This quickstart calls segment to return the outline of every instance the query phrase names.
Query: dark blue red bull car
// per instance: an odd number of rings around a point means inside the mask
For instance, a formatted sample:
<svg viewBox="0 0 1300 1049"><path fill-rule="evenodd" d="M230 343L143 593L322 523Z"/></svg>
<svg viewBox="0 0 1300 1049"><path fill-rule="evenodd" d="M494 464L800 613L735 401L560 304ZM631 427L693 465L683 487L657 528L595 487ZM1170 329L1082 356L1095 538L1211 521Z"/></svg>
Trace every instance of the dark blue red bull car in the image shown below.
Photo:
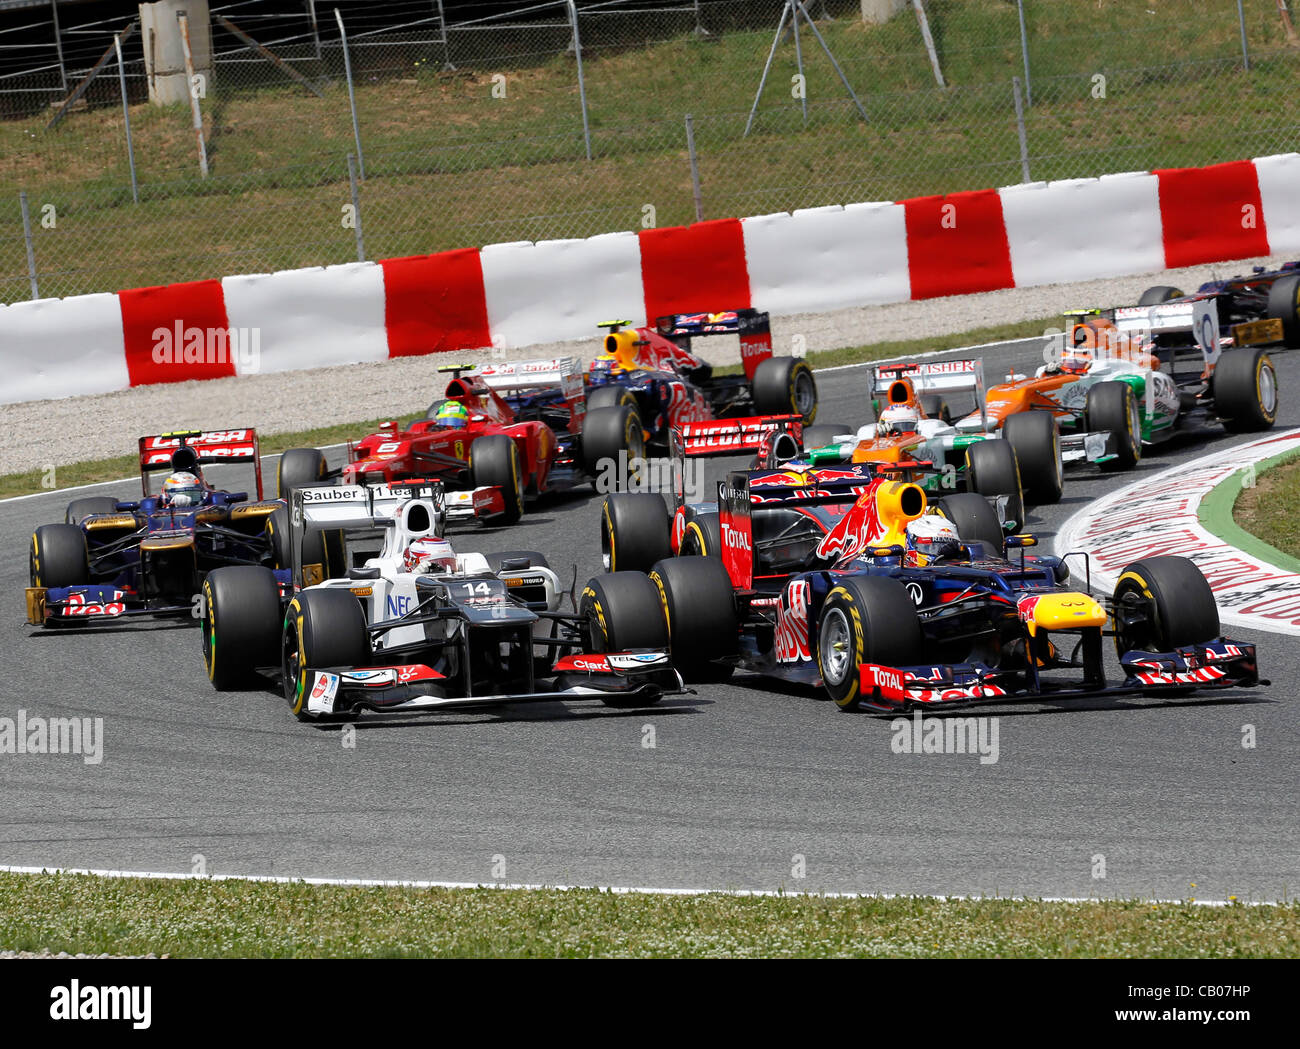
<svg viewBox="0 0 1300 1049"><path fill-rule="evenodd" d="M257 436L253 429L175 432L139 438L141 497L125 500L112 496L80 498L69 503L63 523L38 526L33 534L29 554L30 586L26 589L27 622L39 626L102 624L140 615L199 617L197 598L206 572L221 565L265 565L277 570L288 563L283 549L288 514L282 501L264 499ZM254 493L216 488L207 483L203 470L219 465L251 465L255 483ZM159 488L155 483L162 474L169 477Z"/></svg>
<svg viewBox="0 0 1300 1049"><path fill-rule="evenodd" d="M1027 553L1037 545L1033 535L1005 534L993 505L976 493L955 493L929 506L922 487L875 473L870 463L825 472L805 465L734 473L720 485L717 504L677 509L686 526L679 539L662 498L622 493L607 498L602 523L607 563L616 576L647 573L658 594L673 662L689 681L724 678L737 669L824 690L841 707L895 712L927 707L1139 693L1174 695L1197 689L1250 688L1260 683L1254 645L1222 637L1213 591L1191 560L1172 556L1146 558L1127 567L1108 597L1073 588L1063 558ZM921 550L908 525L934 512L952 522L953 540ZM1119 671L1104 658L1104 637L1114 640Z"/></svg>

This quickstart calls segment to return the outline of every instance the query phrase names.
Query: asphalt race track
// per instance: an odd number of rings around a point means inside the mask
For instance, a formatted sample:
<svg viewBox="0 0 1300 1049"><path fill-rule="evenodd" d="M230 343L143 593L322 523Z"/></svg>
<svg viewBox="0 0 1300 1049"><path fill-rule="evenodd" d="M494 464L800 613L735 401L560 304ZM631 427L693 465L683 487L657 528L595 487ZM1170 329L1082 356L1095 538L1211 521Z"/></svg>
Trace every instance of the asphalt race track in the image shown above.
<svg viewBox="0 0 1300 1049"><path fill-rule="evenodd" d="M0 716L103 717L103 762L94 766L73 755L0 755L0 864L211 873L661 887L956 894L1276 899L1300 887L1300 801L1295 790L1300 740L1295 713L1300 662L1294 639L1253 634L1271 689L1160 701L1133 699L984 708L998 717L998 762L982 764L977 756L894 754L888 717L844 713L805 692L775 690L747 674L644 711L621 712L590 704L554 704L396 721L362 717L350 749L340 728L298 724L271 682L260 692L217 694L206 681L196 626L137 625L76 635L28 628L21 615L31 529L61 519L68 496L56 493L0 504L1 580L8 610L0 634ZM577 562L579 584L599 569L598 497L552 499L513 530L472 530L455 536L459 548L543 550L557 569ZM857 368L819 373L823 422L856 423L865 419L866 372ZM1031 528L1048 535L1089 498L1128 479L1072 473L1064 501L1031 519ZM1148 455L1139 471L1150 474L1234 441L1216 428ZM1300 426L1300 355L1275 354L1284 396L1278 428ZM1039 347L1021 342L984 352L990 382L1012 365L1034 366ZM710 460L710 481L745 462ZM1255 726L1256 747L1241 746L1246 725Z"/></svg>

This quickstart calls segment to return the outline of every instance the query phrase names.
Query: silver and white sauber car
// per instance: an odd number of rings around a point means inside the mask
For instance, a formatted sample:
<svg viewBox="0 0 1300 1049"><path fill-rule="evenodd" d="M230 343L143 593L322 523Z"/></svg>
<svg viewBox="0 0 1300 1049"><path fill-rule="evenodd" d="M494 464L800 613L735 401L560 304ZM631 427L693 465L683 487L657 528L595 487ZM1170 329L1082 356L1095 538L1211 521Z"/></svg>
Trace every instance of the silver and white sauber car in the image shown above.
<svg viewBox="0 0 1300 1049"><path fill-rule="evenodd" d="M241 566L210 572L203 587L203 647L208 674L216 689L230 689L251 683L259 670L278 670L293 713L302 720L355 716L363 710L401 713L577 698L598 698L611 707L642 707L687 690L669 661L657 591L645 577L602 576L589 581L574 612L560 611L565 594L545 558L536 552L457 553L443 535L446 511L442 485L434 480L384 485L313 486L294 490L290 507L291 576L288 583L267 568ZM322 563L303 563L303 549L324 549L336 576L327 579ZM324 541L304 544L305 536L320 532Z"/></svg>

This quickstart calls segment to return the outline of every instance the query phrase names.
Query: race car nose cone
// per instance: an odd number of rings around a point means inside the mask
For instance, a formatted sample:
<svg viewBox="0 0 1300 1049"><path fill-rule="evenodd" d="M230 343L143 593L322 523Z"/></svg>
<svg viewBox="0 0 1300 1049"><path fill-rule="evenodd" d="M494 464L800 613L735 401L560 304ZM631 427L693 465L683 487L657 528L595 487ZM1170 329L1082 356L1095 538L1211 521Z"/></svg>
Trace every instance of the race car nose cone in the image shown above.
<svg viewBox="0 0 1300 1049"><path fill-rule="evenodd" d="M1031 635L1035 634L1037 629L1051 631L1104 626L1107 620L1107 613L1093 597L1076 592L1068 592L1028 596L1020 599L1017 607L1019 618L1027 624Z"/></svg>

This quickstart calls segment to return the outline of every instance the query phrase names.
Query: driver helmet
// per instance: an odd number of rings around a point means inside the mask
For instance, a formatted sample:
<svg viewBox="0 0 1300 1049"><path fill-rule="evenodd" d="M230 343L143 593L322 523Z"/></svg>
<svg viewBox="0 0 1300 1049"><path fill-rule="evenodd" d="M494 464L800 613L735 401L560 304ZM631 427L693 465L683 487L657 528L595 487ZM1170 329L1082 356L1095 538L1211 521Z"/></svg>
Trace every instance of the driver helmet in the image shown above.
<svg viewBox="0 0 1300 1049"><path fill-rule="evenodd" d="M1077 374L1082 374L1087 372L1092 363L1092 354L1077 346L1073 351L1063 355L1061 362L1061 370L1068 373Z"/></svg>
<svg viewBox="0 0 1300 1049"><path fill-rule="evenodd" d="M451 545L446 539L429 536L423 536L412 541L404 554L404 570L409 573L442 575L456 572L457 558Z"/></svg>
<svg viewBox="0 0 1300 1049"><path fill-rule="evenodd" d="M960 546L960 541L955 527L951 521L936 514L926 514L908 523L906 527L906 560L909 565L924 567L943 554L952 552Z"/></svg>
<svg viewBox="0 0 1300 1049"><path fill-rule="evenodd" d="M202 505L205 500L206 490L202 482L195 474L184 471L171 473L163 482L161 493L163 505L178 508L185 508Z"/></svg>
<svg viewBox="0 0 1300 1049"><path fill-rule="evenodd" d="M435 416L435 421L438 426L443 428L460 429L467 427L469 420L469 414L464 404L455 400L447 400L440 405Z"/></svg>
<svg viewBox="0 0 1300 1049"><path fill-rule="evenodd" d="M891 406L881 412L877 429L880 435L917 433L919 429L920 415L916 408L905 404Z"/></svg>

